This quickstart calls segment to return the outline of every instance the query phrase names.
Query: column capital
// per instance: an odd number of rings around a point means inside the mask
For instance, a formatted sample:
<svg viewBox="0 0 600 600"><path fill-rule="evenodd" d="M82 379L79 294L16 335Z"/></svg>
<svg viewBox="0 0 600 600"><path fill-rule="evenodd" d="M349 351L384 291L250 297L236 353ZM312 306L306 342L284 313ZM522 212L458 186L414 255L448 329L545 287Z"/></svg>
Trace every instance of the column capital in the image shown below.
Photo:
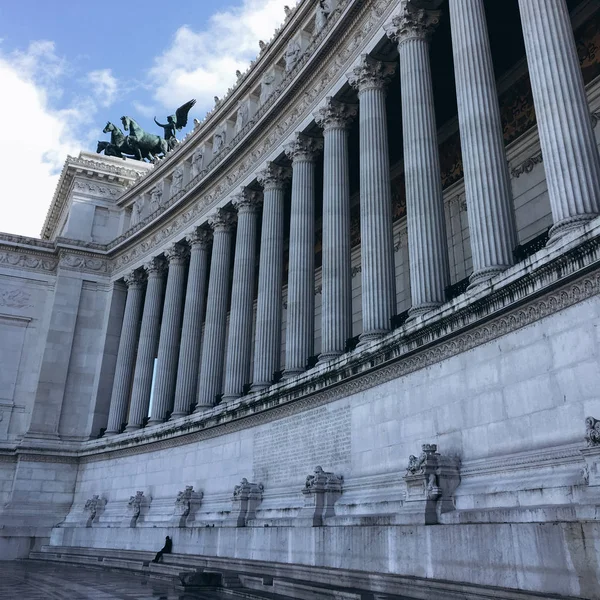
<svg viewBox="0 0 600 600"><path fill-rule="evenodd" d="M385 89L395 71L396 65L392 63L383 62L375 60L370 56L365 54L361 56L360 62L346 75L351 86L360 92L366 89Z"/></svg>
<svg viewBox="0 0 600 600"><path fill-rule="evenodd" d="M212 240L213 236L212 231L203 227L196 227L193 231L187 234L185 239L186 239L192 248L196 247L200 247L206 249L210 244Z"/></svg>
<svg viewBox="0 0 600 600"><path fill-rule="evenodd" d="M170 265L173 264L185 264L186 261L189 255L189 249L185 246L179 243L175 243L167 249L164 253L165 257Z"/></svg>
<svg viewBox="0 0 600 600"><path fill-rule="evenodd" d="M298 162L314 162L317 156L323 148L323 139L311 137L300 133L296 133L291 141L284 146L284 153L291 159L293 163Z"/></svg>
<svg viewBox="0 0 600 600"><path fill-rule="evenodd" d="M394 15L388 23L384 25L384 29L388 37L393 41L400 45L412 39L429 41L435 29L439 23L442 13L438 10L427 10L417 7L408 0L405 0L401 6L400 12Z"/></svg>
<svg viewBox="0 0 600 600"><path fill-rule="evenodd" d="M234 208L239 213L257 213L262 205L262 198L260 193L254 190L251 190L247 188L242 188L240 192L232 197L231 201Z"/></svg>
<svg viewBox="0 0 600 600"><path fill-rule="evenodd" d="M146 280L146 274L144 270L137 269L124 276L124 280L126 285L127 285L128 289L139 288L143 287Z"/></svg>
<svg viewBox="0 0 600 600"><path fill-rule="evenodd" d="M280 189L284 188L291 178L292 173L290 167L283 167L272 162L268 162L265 168L256 175L259 182L264 188L265 190L270 189Z"/></svg>
<svg viewBox="0 0 600 600"><path fill-rule="evenodd" d="M341 102L332 97L326 97L326 104L313 113L316 123L325 131L332 129L348 129L353 120L356 116L358 112L358 106Z"/></svg>
<svg viewBox="0 0 600 600"><path fill-rule="evenodd" d="M215 232L230 232L236 223L236 215L233 211L223 208L219 208L214 214L209 217L208 221L209 225L213 230Z"/></svg>
<svg viewBox="0 0 600 600"><path fill-rule="evenodd" d="M149 277L162 277L165 273L167 268L167 264L164 258L159 256L155 257L152 257L149 262L144 265L143 268L147 273Z"/></svg>

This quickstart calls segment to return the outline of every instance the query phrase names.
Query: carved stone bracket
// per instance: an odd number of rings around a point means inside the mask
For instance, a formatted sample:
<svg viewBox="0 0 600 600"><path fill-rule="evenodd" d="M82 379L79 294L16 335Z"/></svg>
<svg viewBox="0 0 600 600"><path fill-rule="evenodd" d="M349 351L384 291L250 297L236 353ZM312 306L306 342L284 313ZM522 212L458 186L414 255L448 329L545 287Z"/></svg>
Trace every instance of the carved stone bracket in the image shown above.
<svg viewBox="0 0 600 600"><path fill-rule="evenodd" d="M88 528L92 527L94 522L98 522L96 521L104 509L106 504L106 500L102 498L98 495L94 495L89 499L87 500L83 510L90 513L86 523L86 527Z"/></svg>
<svg viewBox="0 0 600 600"><path fill-rule="evenodd" d="M318 527L322 526L325 518L335 516L335 503L340 497L342 493L343 480L343 476L338 476L331 472L324 471L321 466L317 466L313 475L307 476L304 488L301 490L304 497L304 506L300 512L296 521L296 525Z"/></svg>
<svg viewBox="0 0 600 600"><path fill-rule="evenodd" d="M186 486L185 490L179 492L175 501L174 518L173 518L175 526L183 528L189 525L194 519L195 514L200 505L203 498L203 492L195 492L193 486Z"/></svg>
<svg viewBox="0 0 600 600"><path fill-rule="evenodd" d="M128 526L131 528L135 528L143 515L143 514L150 504L150 499L145 496L143 491L137 491L135 496L131 496L128 505L128 510L130 511L131 515L128 521Z"/></svg>
<svg viewBox="0 0 600 600"><path fill-rule="evenodd" d="M407 516L408 522L428 525L439 523L440 514L454 510L453 494L460 482L459 463L457 459L440 455L437 451L437 444L423 444L420 457L410 456L408 465L404 479L407 488L402 518Z"/></svg>
<svg viewBox="0 0 600 600"><path fill-rule="evenodd" d="M580 451L586 463L584 470L584 479L588 486L593 487L600 486L600 420L588 416L585 421L586 425L586 430L585 439L588 447Z"/></svg>
<svg viewBox="0 0 600 600"><path fill-rule="evenodd" d="M229 518L226 523L231 526L238 527L245 527L250 519L255 518L257 508L260 504L262 500L262 495L264 491L264 487L262 483L251 483L244 477L240 484L235 486L232 498L232 510Z"/></svg>

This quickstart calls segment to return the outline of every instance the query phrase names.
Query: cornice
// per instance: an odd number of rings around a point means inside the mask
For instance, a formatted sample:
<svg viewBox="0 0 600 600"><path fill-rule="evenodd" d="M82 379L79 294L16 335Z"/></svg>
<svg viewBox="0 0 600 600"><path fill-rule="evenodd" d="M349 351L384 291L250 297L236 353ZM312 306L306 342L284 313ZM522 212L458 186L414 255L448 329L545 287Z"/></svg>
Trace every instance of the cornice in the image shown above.
<svg viewBox="0 0 600 600"><path fill-rule="evenodd" d="M542 251L476 289L466 293L441 308L395 331L379 341L305 373L302 377L275 385L267 390L212 409L202 414L196 414L146 430L84 443L78 455L86 460L103 460L108 457L136 454L187 444L255 426L302 412L350 396L424 368L506 335L594 296L600 294L600 218L578 235L567 236L553 247Z"/></svg>

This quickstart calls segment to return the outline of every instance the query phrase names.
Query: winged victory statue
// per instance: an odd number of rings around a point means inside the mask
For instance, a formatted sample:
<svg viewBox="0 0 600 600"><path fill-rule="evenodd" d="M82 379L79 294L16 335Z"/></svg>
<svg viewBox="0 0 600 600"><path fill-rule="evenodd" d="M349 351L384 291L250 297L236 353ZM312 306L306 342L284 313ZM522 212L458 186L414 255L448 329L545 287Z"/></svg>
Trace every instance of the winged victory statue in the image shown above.
<svg viewBox="0 0 600 600"><path fill-rule="evenodd" d="M154 122L164 130L164 138L167 142L169 149L170 150L179 143L176 137L176 131L180 130L187 125L189 112L196 102L196 100L192 99L181 106L176 110L174 114L167 117L167 123L163 124L157 121L156 117L154 117Z"/></svg>

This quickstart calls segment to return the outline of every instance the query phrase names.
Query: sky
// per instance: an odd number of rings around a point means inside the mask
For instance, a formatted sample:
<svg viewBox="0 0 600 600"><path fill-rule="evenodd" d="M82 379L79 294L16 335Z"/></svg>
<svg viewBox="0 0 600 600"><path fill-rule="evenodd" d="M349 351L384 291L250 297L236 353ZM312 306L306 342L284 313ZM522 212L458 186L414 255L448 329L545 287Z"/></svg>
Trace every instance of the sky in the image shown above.
<svg viewBox="0 0 600 600"><path fill-rule="evenodd" d="M147 130L161 133L152 120L155 115L161 122L179 106L194 97L198 102L190 113L188 128L179 134L183 137L195 118L201 119L214 105L214 95L221 96L235 83L235 70L244 71L259 52L258 40L268 41L284 19L284 5L294 6L296 0L195 0L173 4L151 0L89 2L81 0L6 0L0 2L0 117L4 124L1 130L0 157L1 192L0 231L38 238L67 154L77 156L80 150L95 152L98 140L109 140L109 135L101 132L108 120L120 126L121 115L130 115Z"/></svg>

